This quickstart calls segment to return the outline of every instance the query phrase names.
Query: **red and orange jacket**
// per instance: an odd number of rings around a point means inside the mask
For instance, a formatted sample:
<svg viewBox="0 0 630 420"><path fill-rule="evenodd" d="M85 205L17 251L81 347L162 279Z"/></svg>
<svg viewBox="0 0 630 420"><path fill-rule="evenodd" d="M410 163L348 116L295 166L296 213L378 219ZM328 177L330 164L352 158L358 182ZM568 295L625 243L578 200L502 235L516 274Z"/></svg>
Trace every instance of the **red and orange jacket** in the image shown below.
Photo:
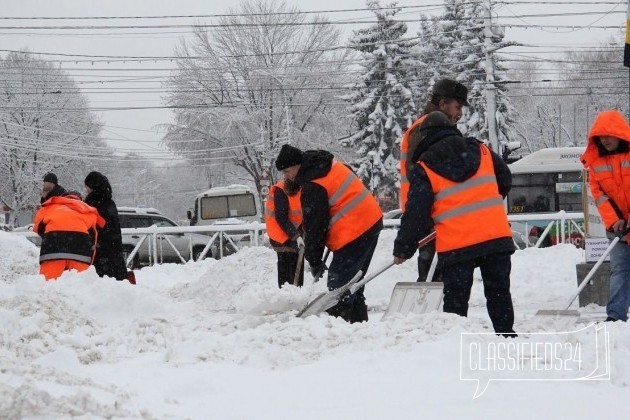
<svg viewBox="0 0 630 420"><path fill-rule="evenodd" d="M630 127L622 114L614 110L609 110L600 113L594 122L588 135L588 142L586 150L581 159L584 166L588 169L590 189L606 228L610 229L615 222L621 219L630 220ZM625 143L620 145L619 152L607 152L598 142L598 136L610 136L618 138Z"/></svg>
<svg viewBox="0 0 630 420"><path fill-rule="evenodd" d="M297 231L298 227L302 224L302 212L300 200L301 192L290 196L284 192L284 181L281 180L271 187L265 205L265 221L268 235L271 240L279 244L284 244L290 240L296 239Z"/></svg>
<svg viewBox="0 0 630 420"><path fill-rule="evenodd" d="M105 221L99 215L96 209L86 204L79 199L66 196L57 196L49 199L43 203L41 208L35 215L33 230L42 236L39 262L51 260L72 260L90 264L93 260L96 237L96 227L105 227Z"/></svg>

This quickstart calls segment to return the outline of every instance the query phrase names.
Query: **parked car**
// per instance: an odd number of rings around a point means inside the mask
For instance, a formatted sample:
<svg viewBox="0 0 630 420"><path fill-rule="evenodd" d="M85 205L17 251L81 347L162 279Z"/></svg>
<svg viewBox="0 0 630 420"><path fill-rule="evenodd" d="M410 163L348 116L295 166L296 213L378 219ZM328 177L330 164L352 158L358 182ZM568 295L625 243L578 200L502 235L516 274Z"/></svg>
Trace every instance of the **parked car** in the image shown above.
<svg viewBox="0 0 630 420"><path fill-rule="evenodd" d="M207 235L192 233L176 233L172 234L159 234L157 240L158 262L182 262L168 241L170 241L184 260L190 260L192 247L192 259L196 261L211 238ZM118 211L121 228L145 228L153 226L162 227L177 227L178 225L155 209L151 208L119 207ZM149 245L151 238L147 237L138 251L130 267L136 267L148 264L151 260ZM143 235L137 234L129 235L123 233L123 249L126 260L141 239ZM217 244L212 244L205 257L219 258L220 254ZM228 255L237 251L228 243L224 243L223 256Z"/></svg>
<svg viewBox="0 0 630 420"><path fill-rule="evenodd" d="M383 218L387 220L388 219L399 219L401 218L403 213L401 209L395 209L384 213Z"/></svg>

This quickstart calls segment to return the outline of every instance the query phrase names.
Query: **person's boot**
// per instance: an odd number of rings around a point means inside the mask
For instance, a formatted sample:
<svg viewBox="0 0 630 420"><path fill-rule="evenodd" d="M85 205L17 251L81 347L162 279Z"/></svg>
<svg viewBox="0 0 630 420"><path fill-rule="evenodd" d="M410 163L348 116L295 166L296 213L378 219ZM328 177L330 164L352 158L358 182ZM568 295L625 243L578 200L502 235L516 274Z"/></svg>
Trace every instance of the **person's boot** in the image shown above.
<svg viewBox="0 0 630 420"><path fill-rule="evenodd" d="M331 316L343 318L347 322L351 323L352 315L352 307L347 305L343 302L339 302L339 303L325 311Z"/></svg>
<svg viewBox="0 0 630 420"><path fill-rule="evenodd" d="M368 308L365 302L365 298L361 296L356 298L352 308L351 319L350 323L361 322L368 322Z"/></svg>

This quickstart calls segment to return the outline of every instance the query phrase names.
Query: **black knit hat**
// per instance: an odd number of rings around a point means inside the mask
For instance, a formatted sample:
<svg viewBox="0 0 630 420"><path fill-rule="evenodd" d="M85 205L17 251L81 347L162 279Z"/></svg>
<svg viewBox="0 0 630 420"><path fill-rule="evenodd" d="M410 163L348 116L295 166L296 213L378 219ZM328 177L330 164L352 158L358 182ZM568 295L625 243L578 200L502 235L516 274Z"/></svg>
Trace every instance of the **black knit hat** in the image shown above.
<svg viewBox="0 0 630 420"><path fill-rule="evenodd" d="M275 162L276 168L280 171L292 166L298 165L302 163L302 156L303 152L301 150L290 145L282 145L282 147L277 157Z"/></svg>
<svg viewBox="0 0 630 420"><path fill-rule="evenodd" d="M50 172L45 175L43 179L43 182L48 182L52 183L56 185L58 184L58 180L56 175L54 173Z"/></svg>
<svg viewBox="0 0 630 420"><path fill-rule="evenodd" d="M431 102L437 105L441 99L454 99L466 106L470 105L467 100L468 89L463 84L451 79L443 79L438 81L437 81L433 87L431 97Z"/></svg>

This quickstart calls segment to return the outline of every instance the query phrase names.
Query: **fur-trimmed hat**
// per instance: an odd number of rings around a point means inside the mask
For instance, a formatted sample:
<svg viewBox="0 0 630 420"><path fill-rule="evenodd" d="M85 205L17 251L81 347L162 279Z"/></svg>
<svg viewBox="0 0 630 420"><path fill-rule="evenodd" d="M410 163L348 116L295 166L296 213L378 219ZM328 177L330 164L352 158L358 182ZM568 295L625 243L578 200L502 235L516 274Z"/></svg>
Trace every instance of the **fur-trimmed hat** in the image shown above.
<svg viewBox="0 0 630 420"><path fill-rule="evenodd" d="M88 174L85 179L84 182L86 186L95 191L107 191L111 192L111 184L106 176L99 172L93 171Z"/></svg>
<svg viewBox="0 0 630 420"><path fill-rule="evenodd" d="M437 81L433 87L431 97L431 102L437 105L441 99L455 99L463 105L468 106L469 104L467 100L468 89L463 84L451 79L442 79Z"/></svg>
<svg viewBox="0 0 630 420"><path fill-rule="evenodd" d="M276 159L275 165L278 170L283 170L292 166L298 165L302 163L302 158L303 152L299 149L290 145L285 144L282 147Z"/></svg>

